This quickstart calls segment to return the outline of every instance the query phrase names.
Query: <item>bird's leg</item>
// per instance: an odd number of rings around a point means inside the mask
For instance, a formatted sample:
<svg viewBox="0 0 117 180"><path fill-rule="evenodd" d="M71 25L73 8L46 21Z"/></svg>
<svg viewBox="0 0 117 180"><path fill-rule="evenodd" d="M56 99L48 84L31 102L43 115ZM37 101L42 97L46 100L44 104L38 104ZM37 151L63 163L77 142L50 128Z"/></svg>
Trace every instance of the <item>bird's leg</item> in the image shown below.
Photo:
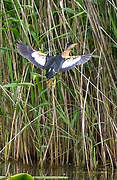
<svg viewBox="0 0 117 180"><path fill-rule="evenodd" d="M48 88L52 87L51 86L55 88L56 86L56 77L54 75L54 78L48 80L47 83Z"/></svg>
<svg viewBox="0 0 117 180"><path fill-rule="evenodd" d="M48 81L47 79L47 85L49 89L51 85L51 79L49 79Z"/></svg>
<svg viewBox="0 0 117 180"><path fill-rule="evenodd" d="M56 86L56 77L54 75L54 81L52 85L55 89Z"/></svg>

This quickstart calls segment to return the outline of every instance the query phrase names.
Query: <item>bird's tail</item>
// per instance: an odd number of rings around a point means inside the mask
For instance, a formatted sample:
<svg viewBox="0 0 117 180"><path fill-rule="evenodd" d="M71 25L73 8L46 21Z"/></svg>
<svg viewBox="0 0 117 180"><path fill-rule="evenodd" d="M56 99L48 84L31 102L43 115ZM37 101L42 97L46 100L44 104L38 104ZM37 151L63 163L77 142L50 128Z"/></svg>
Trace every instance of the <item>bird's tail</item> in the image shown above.
<svg viewBox="0 0 117 180"><path fill-rule="evenodd" d="M49 80L50 79L56 75L56 73L53 68L51 69L50 67L50 69L46 71L46 76Z"/></svg>

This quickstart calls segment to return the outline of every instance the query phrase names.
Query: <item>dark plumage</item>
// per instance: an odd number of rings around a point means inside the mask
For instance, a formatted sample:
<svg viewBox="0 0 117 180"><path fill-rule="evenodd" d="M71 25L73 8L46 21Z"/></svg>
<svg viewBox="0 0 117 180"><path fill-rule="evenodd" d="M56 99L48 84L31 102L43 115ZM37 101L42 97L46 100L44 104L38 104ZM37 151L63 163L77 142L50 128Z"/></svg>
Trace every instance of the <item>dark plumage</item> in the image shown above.
<svg viewBox="0 0 117 180"><path fill-rule="evenodd" d="M23 42L19 41L17 44L17 47L18 53L27 59L31 62L36 66L43 69L46 69L46 76L49 80L50 79L55 76L58 72L65 71L66 71L77 65L83 64L88 61L91 57L93 53L85 55L77 56L69 56L70 50L79 44L75 43L71 43L67 44L67 47L65 51L58 55L54 56L49 56L38 51L34 50L30 47L25 45Z"/></svg>

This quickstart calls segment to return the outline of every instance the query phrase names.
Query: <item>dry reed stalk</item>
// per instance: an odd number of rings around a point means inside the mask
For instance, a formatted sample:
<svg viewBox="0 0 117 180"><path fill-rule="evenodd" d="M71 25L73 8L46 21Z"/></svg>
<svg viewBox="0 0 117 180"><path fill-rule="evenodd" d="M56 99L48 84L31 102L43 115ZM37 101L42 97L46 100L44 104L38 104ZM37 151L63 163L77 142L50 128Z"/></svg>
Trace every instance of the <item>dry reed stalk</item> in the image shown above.
<svg viewBox="0 0 117 180"><path fill-rule="evenodd" d="M2 60L0 74L2 76L0 84L1 92L1 102L4 105L0 107L1 113L0 126L2 123L1 131L5 136L0 136L1 148L0 154L5 150L4 159L12 157L17 160L22 159L24 163L33 163L33 159L38 160L41 167L47 162L58 165L59 163L63 165L71 163L77 166L78 165L85 167L86 161L88 170L97 168L98 163L106 165L108 159L111 167L117 166L116 159L116 139L117 135L116 126L116 93L116 64L114 60L116 57L114 46L116 46L116 41L114 40L116 36L116 30L113 15L116 16L116 9L114 1L105 1L105 7L109 10L104 12L99 1L95 2L86 0L84 1L61 1L57 2L53 1L39 1L39 5L36 1L21 1L11 1L8 8L5 1L2 0L1 7L2 12L1 17L5 14L5 19L0 25L2 29L0 33L3 56L1 56ZM20 56L16 54L14 47L19 38L36 48L40 47L42 51L50 55L62 52L68 41L79 42L79 48L73 50L73 55L91 52L96 48L97 50L91 61L82 67L77 67L68 72L56 76L57 84L55 89L50 88L48 89L44 75L44 71L38 70L23 59L22 62ZM26 82L33 84L33 86L22 86ZM9 82L6 88L4 84ZM101 50L101 56L98 55ZM112 23L113 29L110 27ZM109 34L112 30L113 34ZM10 149L7 148L9 144Z"/></svg>

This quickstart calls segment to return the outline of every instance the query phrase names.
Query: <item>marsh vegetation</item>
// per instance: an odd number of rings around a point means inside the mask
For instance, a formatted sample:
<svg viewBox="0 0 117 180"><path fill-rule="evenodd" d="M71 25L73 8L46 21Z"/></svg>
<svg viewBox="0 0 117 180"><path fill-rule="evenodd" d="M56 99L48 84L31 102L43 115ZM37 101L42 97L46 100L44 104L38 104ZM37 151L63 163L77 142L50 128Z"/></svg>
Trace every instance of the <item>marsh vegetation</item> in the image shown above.
<svg viewBox="0 0 117 180"><path fill-rule="evenodd" d="M47 1L39 0L31 1L7 0L1 0L0 9L0 65L0 157L2 161L12 160L21 161L26 164L30 163L33 164L33 161L38 161L41 167L46 163L53 165L60 165L71 164L84 167L88 169L95 169L100 165L104 166L117 167L117 40L117 28L116 24L117 20L117 4L112 0L105 1L99 0L74 0L70 1L66 0L62 1L47 0ZM96 49L91 61L82 66L78 66L67 72L58 74L56 78L57 83L56 88L47 86L47 80L45 77L45 71L36 68L30 63L19 55L16 50L16 44L19 39L44 53L52 55L62 52L68 42L76 42L80 45L72 51L73 55L89 53Z"/></svg>

